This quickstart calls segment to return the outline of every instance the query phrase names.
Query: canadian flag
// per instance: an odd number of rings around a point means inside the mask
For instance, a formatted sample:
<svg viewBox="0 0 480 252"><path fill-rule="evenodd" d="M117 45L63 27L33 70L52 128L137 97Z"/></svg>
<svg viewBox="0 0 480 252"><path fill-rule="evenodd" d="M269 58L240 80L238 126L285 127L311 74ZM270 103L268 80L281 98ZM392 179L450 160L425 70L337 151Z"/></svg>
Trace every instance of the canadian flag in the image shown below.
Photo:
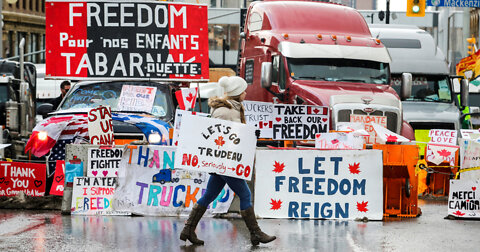
<svg viewBox="0 0 480 252"><path fill-rule="evenodd" d="M178 91L175 92L176 97L179 104L180 109L185 110L195 109L194 108L198 90L196 89L198 88L183 88Z"/></svg>
<svg viewBox="0 0 480 252"><path fill-rule="evenodd" d="M25 153L31 149L34 156L40 157L48 153L52 147L53 147L65 128L66 128L73 116L56 116L45 119L41 122L35 126L25 148Z"/></svg>
<svg viewBox="0 0 480 252"><path fill-rule="evenodd" d="M450 161L455 161L455 154L459 146L449 146L443 145L427 144L426 159L426 161L434 163L435 165L439 165L441 163L445 161L449 162L451 165L455 165L455 163Z"/></svg>
<svg viewBox="0 0 480 252"><path fill-rule="evenodd" d="M391 142L410 142L410 140L389 130L382 126L378 124L372 122L371 124L373 127L382 143Z"/></svg>

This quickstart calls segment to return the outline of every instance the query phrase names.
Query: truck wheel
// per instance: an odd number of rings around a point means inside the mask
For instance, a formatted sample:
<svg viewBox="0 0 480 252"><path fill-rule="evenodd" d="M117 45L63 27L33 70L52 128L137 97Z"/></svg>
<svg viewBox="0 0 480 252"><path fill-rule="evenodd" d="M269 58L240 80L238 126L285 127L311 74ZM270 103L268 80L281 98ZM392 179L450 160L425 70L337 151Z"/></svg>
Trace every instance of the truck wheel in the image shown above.
<svg viewBox="0 0 480 252"><path fill-rule="evenodd" d="M202 183L202 180L200 179L197 180L199 185L200 184Z"/></svg>
<svg viewBox="0 0 480 252"><path fill-rule="evenodd" d="M194 183L198 183L198 179L194 179Z"/></svg>
<svg viewBox="0 0 480 252"><path fill-rule="evenodd" d="M164 182L166 181L162 179L160 182L162 184L166 183Z"/></svg>
<svg viewBox="0 0 480 252"><path fill-rule="evenodd" d="M409 178L406 178L405 181L405 186L404 188L406 197L409 198L411 194L410 183Z"/></svg>
<svg viewBox="0 0 480 252"><path fill-rule="evenodd" d="M179 178L175 178L174 181L175 182L179 182L180 179Z"/></svg>

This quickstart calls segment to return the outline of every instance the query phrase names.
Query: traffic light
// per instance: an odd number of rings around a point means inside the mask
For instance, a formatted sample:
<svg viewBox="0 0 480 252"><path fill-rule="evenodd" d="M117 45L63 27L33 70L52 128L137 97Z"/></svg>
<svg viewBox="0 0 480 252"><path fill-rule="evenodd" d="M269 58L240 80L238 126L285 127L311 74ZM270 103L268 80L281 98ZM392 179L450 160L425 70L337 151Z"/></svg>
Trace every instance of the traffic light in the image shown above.
<svg viewBox="0 0 480 252"><path fill-rule="evenodd" d="M472 35L473 36L466 39L468 43L468 54L471 55L475 54L476 50L476 40L474 36Z"/></svg>
<svg viewBox="0 0 480 252"><path fill-rule="evenodd" d="M407 0L407 7L406 16L413 17L424 17L425 15L426 0Z"/></svg>

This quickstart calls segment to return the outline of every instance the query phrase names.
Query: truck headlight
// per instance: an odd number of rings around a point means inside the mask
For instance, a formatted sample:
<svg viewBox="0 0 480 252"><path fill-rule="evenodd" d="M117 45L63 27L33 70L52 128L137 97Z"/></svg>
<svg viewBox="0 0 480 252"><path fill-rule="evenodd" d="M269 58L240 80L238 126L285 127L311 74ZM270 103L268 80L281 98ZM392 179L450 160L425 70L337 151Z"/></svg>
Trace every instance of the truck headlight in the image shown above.
<svg viewBox="0 0 480 252"><path fill-rule="evenodd" d="M148 142L152 144L156 144L160 142L161 140L161 136L157 133L153 133L149 135L148 138Z"/></svg>
<svg viewBox="0 0 480 252"><path fill-rule="evenodd" d="M48 136L47 132L45 131L39 131L38 135L38 139L41 141L43 141L47 140Z"/></svg>

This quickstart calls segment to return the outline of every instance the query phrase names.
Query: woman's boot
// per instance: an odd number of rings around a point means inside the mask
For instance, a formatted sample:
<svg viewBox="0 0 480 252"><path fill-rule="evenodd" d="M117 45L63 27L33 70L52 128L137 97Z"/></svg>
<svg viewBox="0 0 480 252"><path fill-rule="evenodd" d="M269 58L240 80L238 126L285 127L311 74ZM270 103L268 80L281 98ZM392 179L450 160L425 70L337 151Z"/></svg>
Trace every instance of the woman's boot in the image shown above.
<svg viewBox="0 0 480 252"><path fill-rule="evenodd" d="M181 240L185 241L188 239L192 244L199 245L203 245L204 241L197 238L195 231L197 225L199 221L205 212L207 208L202 206L198 204L195 204L186 222L185 226L182 231L180 237Z"/></svg>
<svg viewBox="0 0 480 252"><path fill-rule="evenodd" d="M253 245L257 245L261 242L262 243L268 243L276 239L276 237L274 236L270 236L261 231L261 230L257 223L255 214L252 206L249 209L243 210L240 211L242 216L250 232L251 238L251 242Z"/></svg>

